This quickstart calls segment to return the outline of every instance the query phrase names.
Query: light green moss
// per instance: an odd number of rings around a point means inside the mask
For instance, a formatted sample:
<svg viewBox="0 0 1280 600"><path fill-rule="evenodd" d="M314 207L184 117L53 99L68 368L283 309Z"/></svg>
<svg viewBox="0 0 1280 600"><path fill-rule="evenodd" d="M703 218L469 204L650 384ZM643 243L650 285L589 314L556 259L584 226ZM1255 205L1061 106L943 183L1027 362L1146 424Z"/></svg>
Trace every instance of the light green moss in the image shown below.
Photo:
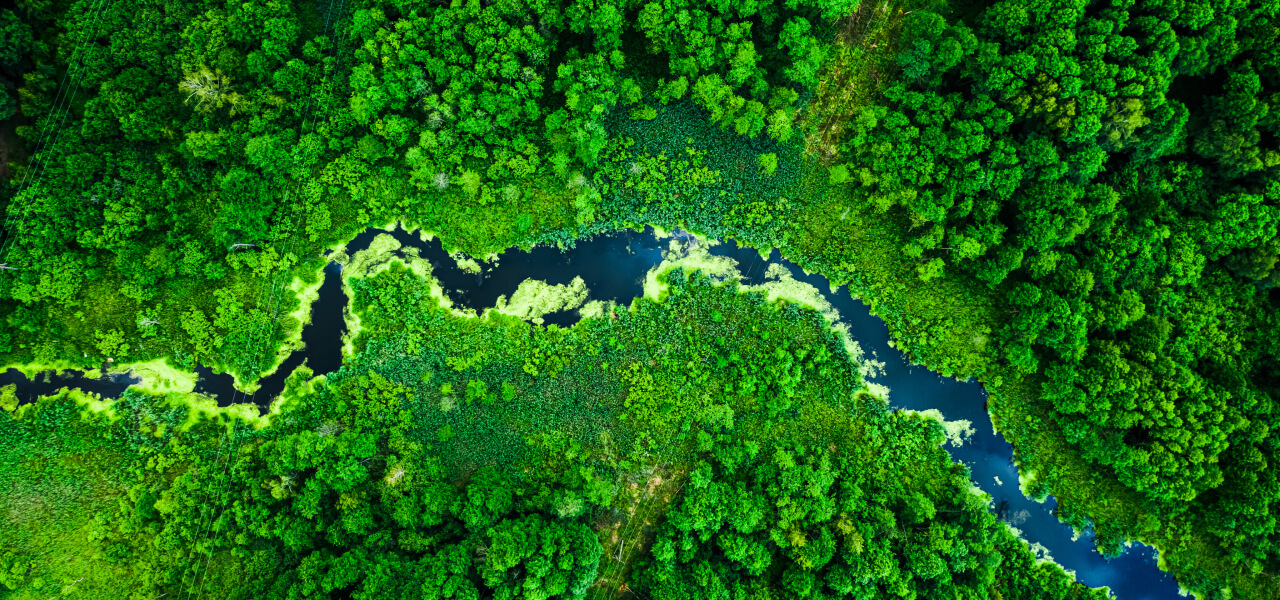
<svg viewBox="0 0 1280 600"><path fill-rule="evenodd" d="M139 390L154 394L166 394L172 392L184 393L193 391L197 381L197 375L192 372L183 371L168 364L164 358L143 362L127 363L116 366L111 372L120 373L130 372L142 381L134 386Z"/></svg>
<svg viewBox="0 0 1280 600"><path fill-rule="evenodd" d="M598 300L590 300L578 310L580 318L602 318L615 312L617 308L617 304L609 300L602 301Z"/></svg>
<svg viewBox="0 0 1280 600"><path fill-rule="evenodd" d="M946 437L946 443L959 447L963 445L973 436L976 431L969 420L958 420L948 421L939 409L928 409L923 411L903 411L908 413L915 414L928 418L934 419L941 423L944 429Z"/></svg>
<svg viewBox="0 0 1280 600"><path fill-rule="evenodd" d="M549 284L541 280L527 279L519 284L509 301L505 295L499 297L492 312L513 316L539 324L544 322L543 316L554 312L581 307L586 302L588 291L582 278L577 276L570 284Z"/></svg>

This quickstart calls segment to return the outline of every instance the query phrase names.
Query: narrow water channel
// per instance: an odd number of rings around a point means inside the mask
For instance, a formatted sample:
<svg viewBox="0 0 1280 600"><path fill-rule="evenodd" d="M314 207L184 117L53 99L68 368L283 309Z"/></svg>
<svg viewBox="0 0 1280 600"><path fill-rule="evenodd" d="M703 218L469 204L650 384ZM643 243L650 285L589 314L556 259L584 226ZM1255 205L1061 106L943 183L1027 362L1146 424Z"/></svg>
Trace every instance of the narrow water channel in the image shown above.
<svg viewBox="0 0 1280 600"><path fill-rule="evenodd" d="M710 254L734 259L746 285L762 284L770 264L785 266L795 279L815 286L836 309L865 354L883 363L883 368L871 381L889 387L891 406L914 410L939 409L948 420L969 420L976 432L961 446L945 445L953 458L969 466L974 483L992 497L992 511L1020 530L1027 541L1042 546L1052 558L1090 587L1109 586L1119 600L1169 600L1180 597L1175 580L1157 568L1154 548L1136 545L1118 558L1106 560L1094 549L1091 532L1074 539L1072 529L1053 517L1054 499L1039 504L1021 495L1011 447L993 428L985 408L986 392L977 382L959 382L910 363L902 353L891 347L887 326L842 287L832 292L825 277L807 274L774 251L765 259L757 251L731 242L712 246ZM569 251L540 246L527 252L515 249L505 252L495 264L481 263L481 273L464 272L436 239L425 243L415 235L398 229L391 233L404 247L414 247L433 264L433 272L454 304L479 311L494 306L499 296L513 294L521 281L531 278L562 285L582 276L593 300L612 300L624 306L643 294L642 282L649 269L663 261L662 251L671 240L658 238L650 229L642 233L623 231L580 242ZM244 394L233 387L230 375L216 375L202 366L196 391L216 397L220 405L251 402L264 409L283 388L284 380L303 360L317 375L340 369L345 297L341 289L341 266L330 262L309 324L301 332L306 348L292 354L276 372L263 380L256 394ZM55 378L47 383L31 382L13 370L0 376L0 383L18 383L20 400L51 392L63 386L74 386L115 397L137 379ZM349 254L366 248L383 230L369 229L346 246ZM547 315L544 322L568 327L579 318L573 310Z"/></svg>
<svg viewBox="0 0 1280 600"><path fill-rule="evenodd" d="M59 373L48 371L37 373L34 378L28 378L18 369L10 368L0 374L0 386L15 385L15 392L20 405L33 402L40 397L54 394L64 388L78 388L85 392L95 393L104 398L114 398L120 396L128 387L142 381L130 373L119 373L107 375L105 367L97 372L89 372L74 370L66 370Z"/></svg>
<svg viewBox="0 0 1280 600"><path fill-rule="evenodd" d="M255 392L247 394L234 387L234 378L229 374L215 374L209 366L197 366L198 379L194 391L216 398L219 406L243 403L255 403L262 412L266 412L274 398L283 391L286 379L303 361L317 375L336 371L342 365L342 337L346 329L343 315L347 302L342 286L340 265L331 262L324 269L324 280L319 290L317 299L311 306L312 315L311 322L303 328L301 335L304 346L303 350L293 352L275 372L260 380L260 386Z"/></svg>
<svg viewBox="0 0 1280 600"><path fill-rule="evenodd" d="M967 465L977 486L992 496L992 509L1004 520L1017 528L1029 543L1041 545L1056 562L1076 574L1078 580L1091 587L1108 586L1119 600L1169 600L1183 597L1174 578L1158 568L1155 548L1136 543L1119 557L1107 560L1094 548L1092 532L1086 532L1076 539L1071 527L1059 521L1053 513L1057 503L1051 496L1042 504L1023 496L1018 486L1019 474L1013 459L1013 448L994 428L986 408L987 392L975 381L960 382L911 363L904 354L891 346L887 325L843 287L832 293L826 278L819 275L807 275L795 265L782 259L775 249L767 262L783 264L796 279L817 287L837 310L865 354L883 362L883 369L870 381L889 387L889 402L894 407L920 411L938 408L948 420L969 420L975 433L959 447L949 444L944 446L954 459ZM727 243L711 251L736 257L744 273L752 269L750 260L764 262L754 250L744 250Z"/></svg>

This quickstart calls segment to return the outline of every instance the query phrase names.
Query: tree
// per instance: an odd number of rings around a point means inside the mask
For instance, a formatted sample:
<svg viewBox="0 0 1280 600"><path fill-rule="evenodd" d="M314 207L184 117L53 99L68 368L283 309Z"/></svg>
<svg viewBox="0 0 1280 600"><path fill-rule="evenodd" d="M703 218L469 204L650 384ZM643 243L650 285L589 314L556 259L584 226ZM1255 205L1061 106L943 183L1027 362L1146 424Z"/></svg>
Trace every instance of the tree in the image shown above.
<svg viewBox="0 0 1280 600"><path fill-rule="evenodd" d="M768 153L759 155L758 160L760 167L762 173L767 176L772 176L776 170L778 165L778 159L776 154L772 153Z"/></svg>

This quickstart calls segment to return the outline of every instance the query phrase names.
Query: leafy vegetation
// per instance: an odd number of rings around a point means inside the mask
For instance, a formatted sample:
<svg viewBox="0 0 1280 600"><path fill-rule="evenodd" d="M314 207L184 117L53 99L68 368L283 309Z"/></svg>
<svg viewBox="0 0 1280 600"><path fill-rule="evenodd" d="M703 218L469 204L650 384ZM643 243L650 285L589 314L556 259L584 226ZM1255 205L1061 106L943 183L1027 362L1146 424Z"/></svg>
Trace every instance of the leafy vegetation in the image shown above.
<svg viewBox="0 0 1280 600"><path fill-rule="evenodd" d="M786 141L793 134L799 91L815 85L826 46L813 25L846 12L844 4L802 2L707 6L611 4L599 10L583 3L467 2L434 8L407 2L166 3L81 0L22 20L4 8L5 34L20 42L0 66L23 73L16 133L32 154L29 164L13 164L6 204L6 236L0 260L13 268L0 285L9 316L0 349L18 363L92 365L108 358L177 357L181 364L209 363L249 381L274 367L271 351L299 327L274 317L291 312L287 280L315 273L320 249L348 239L367 225L408 217L470 249L534 241L548 235L571 239L602 216L601 162L616 141L606 127L611 114L653 118L657 107L680 102L710 110L710 123L742 134ZM108 342L145 331L155 334L145 343ZM29 29L48 42L26 46Z"/></svg>
<svg viewBox="0 0 1280 600"><path fill-rule="evenodd" d="M299 334L298 291L315 282L323 253L366 227L403 219L476 256L533 243L571 244L585 235L637 225L679 226L771 249L854 290L888 321L898 347L944 375L978 376L991 390L994 421L1014 444L1025 477L1057 496L1064 521L1094 531L1104 554L1133 538L1155 544L1181 584L1207 597L1277 597L1277 560L1274 398L1280 366L1276 116L1275 10L1265 3L1139 2L689 2L307 2L24 0L0 9L0 197L7 215L0 250L0 363L57 367L162 359L181 369L208 364L248 383L277 366L280 348ZM411 414L426 446L519 454L555 413L507 414L496 399L523 393L511 377L574 383L538 391L585 412L592 345L576 337L613 320L523 336L512 319L507 342L417 361L453 317L412 306L385 287L414 277L394 270L352 287L375 331L380 319L411 325L403 334L361 338L355 360L415 394L494 410L466 426L425 411ZM735 533L702 521L659 527L678 553L653 557L650 591L680 588L655 574L690 567L735 591L746 564L708 553L703 544L755 534L772 581L828 594L860 558L808 557L825 579L785 579L780 564L811 556L759 529ZM667 413L643 403L612 409L628 427L612 430L604 418L574 420L635 447L671 436L696 410ZM723 459L780 424L735 430L722 451L688 449L684 465L700 459L721 481L777 499L768 460L750 463L762 479L747 480ZM797 466L837 473L836 481L870 481L871 467L830 457L786 435L756 452L799 456ZM955 543L1013 557L1012 545L973 518ZM739 372L783 410L816 410L781 383L752 379L759 367ZM511 508L512 532L542 528L546 504ZM1020 589L982 571L951 580L964 589ZM440 480L465 484L458 452L438 452ZM664 390L637 370L606 389ZM838 519L802 521L850 547ZM478 544L463 520L448 525L450 544ZM921 520L882 551L910 553ZM674 514L719 501L672 495ZM505 368L467 380L445 377L483 364ZM664 340L670 331L636 329L644 340ZM576 535L570 529L545 530L549 541ZM876 490L893 504L905 488ZM930 480L955 479L937 464ZM216 568L238 569L223 551Z"/></svg>
<svg viewBox="0 0 1280 600"><path fill-rule="evenodd" d="M1094 474L1120 485L1130 516L1122 526L1127 535L1151 536L1188 553L1169 552L1183 585L1212 591L1238 575L1258 579L1240 588L1268 597L1277 558L1270 504L1280 490L1265 466L1273 460L1276 347L1277 221L1274 124L1266 118L1277 69L1269 45L1275 30L1270 10L1252 6L1212 7L1208 4L1122 3L1104 7L1081 3L1039 4L999 1L966 22L949 22L934 13L914 12L903 25L911 41L899 56L904 77L885 92L883 104L863 107L851 120L841 151L870 206L904 215L914 229L900 251L916 260L922 281L957 272L999 291L1010 317L995 333L1001 339L998 361L988 371L1043 375L1041 428L1053 431ZM1206 569L1189 535L1229 550ZM1118 552L1123 536L1098 517L1103 552ZM1039 471L1038 447L1021 446L1025 464Z"/></svg>
<svg viewBox="0 0 1280 600"><path fill-rule="evenodd" d="M38 493L52 506L78 498L60 519L33 513L6 522L6 583L18 599L74 589L79 597L142 598L183 593L260 598L351 597L355 598L606 597L623 588L654 598L686 598L690 587L816 597L855 593L861 597L929 597L997 592L1007 597L1103 598L1103 593L1079 586L1053 563L1036 563L1030 549L989 512L986 497L972 488L965 468L948 460L938 421L890 412L882 401L858 391L859 372L820 315L675 270L665 301L640 300L631 310L584 321L574 329L545 328L500 315L479 319L455 316L429 294L431 282L396 263L373 277L353 280L356 313L363 323L360 358L332 376L307 383L305 371L294 378L270 424L217 413L200 417L182 392L156 397L132 390L105 411L88 412L75 394L47 398L0 419L7 452L3 480L25 493L0 498L6 512L29 507ZM110 486L82 487L77 477L57 477L76 490L31 489L54 480L46 468L69 469L72 460L80 472L113 476ZM77 548L71 563L44 550ZM48 540L51 523L63 538Z"/></svg>

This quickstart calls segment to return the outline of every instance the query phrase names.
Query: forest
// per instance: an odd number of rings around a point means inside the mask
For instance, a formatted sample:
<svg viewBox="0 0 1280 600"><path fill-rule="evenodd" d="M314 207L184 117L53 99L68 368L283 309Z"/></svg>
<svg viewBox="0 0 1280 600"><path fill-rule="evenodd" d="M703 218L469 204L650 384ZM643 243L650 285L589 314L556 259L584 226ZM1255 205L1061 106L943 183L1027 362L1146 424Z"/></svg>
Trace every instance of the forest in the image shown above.
<svg viewBox="0 0 1280 600"><path fill-rule="evenodd" d="M883 401L860 392L857 367L817 313L675 270L663 303L645 299L616 319L592 319L570 329L534 326L513 317L470 319L456 316L430 295L431 281L396 261L371 277L353 278L355 312L362 321L358 357L330 379L293 375L277 416L266 428L227 413L194 414L203 409L180 399L130 390L109 409L84 419L78 416L89 401L73 392L23 406L4 425L4 481L22 492L5 500L24 517L6 523L6 537L29 548L66 547L46 527L89 531L89 548L71 556L96 565L74 588L79 596L144 598L180 593L233 598L605 598L627 588L644 597L971 597L1106 598L1080 585L1054 564L1042 562L989 511L984 496L940 447L942 427L934 420L892 412ZM67 593L40 555L8 553L4 582L12 589Z"/></svg>
<svg viewBox="0 0 1280 600"><path fill-rule="evenodd" d="M1133 540L1158 547L1161 566L1199 598L1280 598L1277 522L1280 372L1280 111L1275 4L1194 0L570 1L17 0L0 7L0 363L33 372L159 361L180 372L207 365L249 390L296 346L307 315L304 294L334 250L365 229L399 222L436 234L449 250L477 256L654 225L776 250L868 303L912 361L945 375L982 381L995 425L1013 446L1026 491L1057 499L1057 516L1113 557ZM71 389L22 407L5 395L0 576L17 599L71 594L140 598L179 593L250 597L612 597L1103 598L1032 554L972 490L967 471L942 452L936 423L885 409L816 314L676 272L668 296L561 329L504 317L465 319L437 305L429 274L394 266L374 276L347 278L360 331L341 371L320 377L300 367L268 417L211 408L207 399L136 389L107 401Z"/></svg>

